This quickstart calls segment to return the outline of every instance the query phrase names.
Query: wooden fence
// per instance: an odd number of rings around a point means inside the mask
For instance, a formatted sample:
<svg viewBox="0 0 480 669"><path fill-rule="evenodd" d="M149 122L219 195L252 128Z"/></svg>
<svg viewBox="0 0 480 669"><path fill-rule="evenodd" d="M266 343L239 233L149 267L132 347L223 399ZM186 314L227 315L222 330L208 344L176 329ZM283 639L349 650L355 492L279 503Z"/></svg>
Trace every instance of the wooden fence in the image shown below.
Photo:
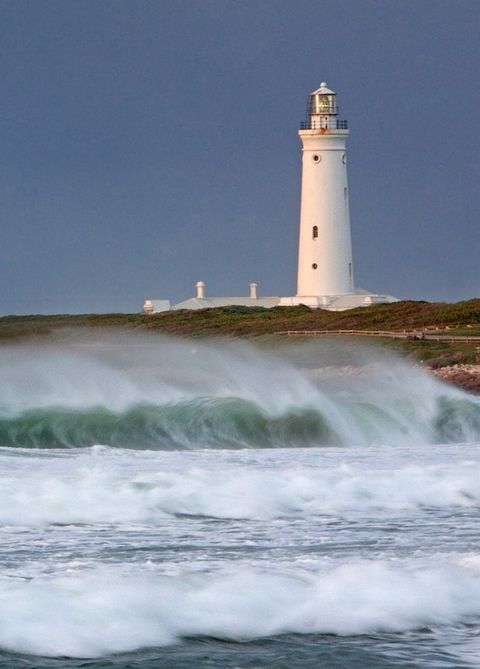
<svg viewBox="0 0 480 669"><path fill-rule="evenodd" d="M355 336L378 337L404 339L416 339L441 342L450 343L480 343L480 336L458 336L431 334L427 331L419 330L388 331L382 330L288 330L276 332L277 335L296 336Z"/></svg>

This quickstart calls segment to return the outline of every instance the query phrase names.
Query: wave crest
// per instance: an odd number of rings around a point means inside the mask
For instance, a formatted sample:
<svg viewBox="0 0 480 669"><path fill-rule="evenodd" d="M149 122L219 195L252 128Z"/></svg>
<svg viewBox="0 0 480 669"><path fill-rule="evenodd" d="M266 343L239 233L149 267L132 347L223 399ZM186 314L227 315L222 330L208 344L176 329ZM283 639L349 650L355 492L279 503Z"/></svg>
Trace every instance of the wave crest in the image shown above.
<svg viewBox="0 0 480 669"><path fill-rule="evenodd" d="M212 448L264 448L275 447L336 446L352 444L403 443L409 440L424 443L456 443L477 440L480 436L480 405L467 398L451 398L440 396L427 422L423 422L418 416L410 416L409 406L403 414L398 406L388 408L358 400L344 404L339 400L336 407L336 417L310 407L296 407L278 416L272 415L253 402L239 398L203 398L159 406L142 404L121 412L114 412L105 407L77 410L59 407L27 410L18 415L0 417L0 446L32 448L77 448L102 444L115 447L166 450Z"/></svg>
<svg viewBox="0 0 480 669"><path fill-rule="evenodd" d="M332 374L331 352L320 349L283 349L276 354L241 343L205 344L139 337L127 341L63 345L56 348L46 346L41 357L33 346L0 349L2 380L0 384L0 446L45 447L77 447L105 444L117 447L171 449L269 447L282 446L396 444L474 441L480 439L480 400L445 385L404 362L388 358L376 351L353 356L353 374L346 376ZM340 355L343 362L348 350Z"/></svg>

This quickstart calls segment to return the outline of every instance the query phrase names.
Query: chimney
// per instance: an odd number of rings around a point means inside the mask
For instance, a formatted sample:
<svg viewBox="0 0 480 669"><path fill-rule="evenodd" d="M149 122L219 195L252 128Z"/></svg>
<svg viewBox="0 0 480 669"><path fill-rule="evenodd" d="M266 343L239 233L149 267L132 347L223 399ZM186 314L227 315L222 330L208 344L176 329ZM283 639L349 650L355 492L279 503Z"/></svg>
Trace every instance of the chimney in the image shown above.
<svg viewBox="0 0 480 669"><path fill-rule="evenodd" d="M250 290L250 298L253 299L257 299L257 283L251 283L249 284Z"/></svg>
<svg viewBox="0 0 480 669"><path fill-rule="evenodd" d="M197 292L196 297L202 300L205 296L205 283L202 281L198 281L195 286Z"/></svg>

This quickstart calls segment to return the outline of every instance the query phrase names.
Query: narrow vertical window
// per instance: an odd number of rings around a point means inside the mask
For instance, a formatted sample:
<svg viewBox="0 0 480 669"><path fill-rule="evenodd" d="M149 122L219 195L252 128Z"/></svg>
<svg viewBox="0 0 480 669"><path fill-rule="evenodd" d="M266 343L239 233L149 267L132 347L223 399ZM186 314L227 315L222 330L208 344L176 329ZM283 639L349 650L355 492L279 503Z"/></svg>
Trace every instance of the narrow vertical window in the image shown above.
<svg viewBox="0 0 480 669"><path fill-rule="evenodd" d="M313 239L317 239L318 237L318 226L313 226L312 233L312 237Z"/></svg>
<svg viewBox="0 0 480 669"><path fill-rule="evenodd" d="M352 263L349 263L349 278L352 279Z"/></svg>
<svg viewBox="0 0 480 669"><path fill-rule="evenodd" d="M347 188L346 186L344 189L344 197L345 203L347 206L348 201L348 197Z"/></svg>

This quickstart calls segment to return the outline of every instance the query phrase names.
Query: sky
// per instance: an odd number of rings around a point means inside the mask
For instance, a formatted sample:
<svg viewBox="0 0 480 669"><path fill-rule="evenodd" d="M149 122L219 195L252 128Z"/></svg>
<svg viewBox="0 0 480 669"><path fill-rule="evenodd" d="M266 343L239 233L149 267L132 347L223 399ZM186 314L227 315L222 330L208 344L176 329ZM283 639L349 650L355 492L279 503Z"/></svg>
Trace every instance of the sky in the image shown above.
<svg viewBox="0 0 480 669"><path fill-rule="evenodd" d="M247 295L249 282L258 282L259 295L295 295L298 243L301 149L297 131L305 113L308 94L324 80L336 92L342 118L349 120L348 171L355 280L356 286L409 299L453 301L479 296L480 134L479 130L480 2L473 0L0 0L0 314L113 312L141 310L145 298L167 298L174 302L193 296L196 280L205 280L207 296Z"/></svg>

